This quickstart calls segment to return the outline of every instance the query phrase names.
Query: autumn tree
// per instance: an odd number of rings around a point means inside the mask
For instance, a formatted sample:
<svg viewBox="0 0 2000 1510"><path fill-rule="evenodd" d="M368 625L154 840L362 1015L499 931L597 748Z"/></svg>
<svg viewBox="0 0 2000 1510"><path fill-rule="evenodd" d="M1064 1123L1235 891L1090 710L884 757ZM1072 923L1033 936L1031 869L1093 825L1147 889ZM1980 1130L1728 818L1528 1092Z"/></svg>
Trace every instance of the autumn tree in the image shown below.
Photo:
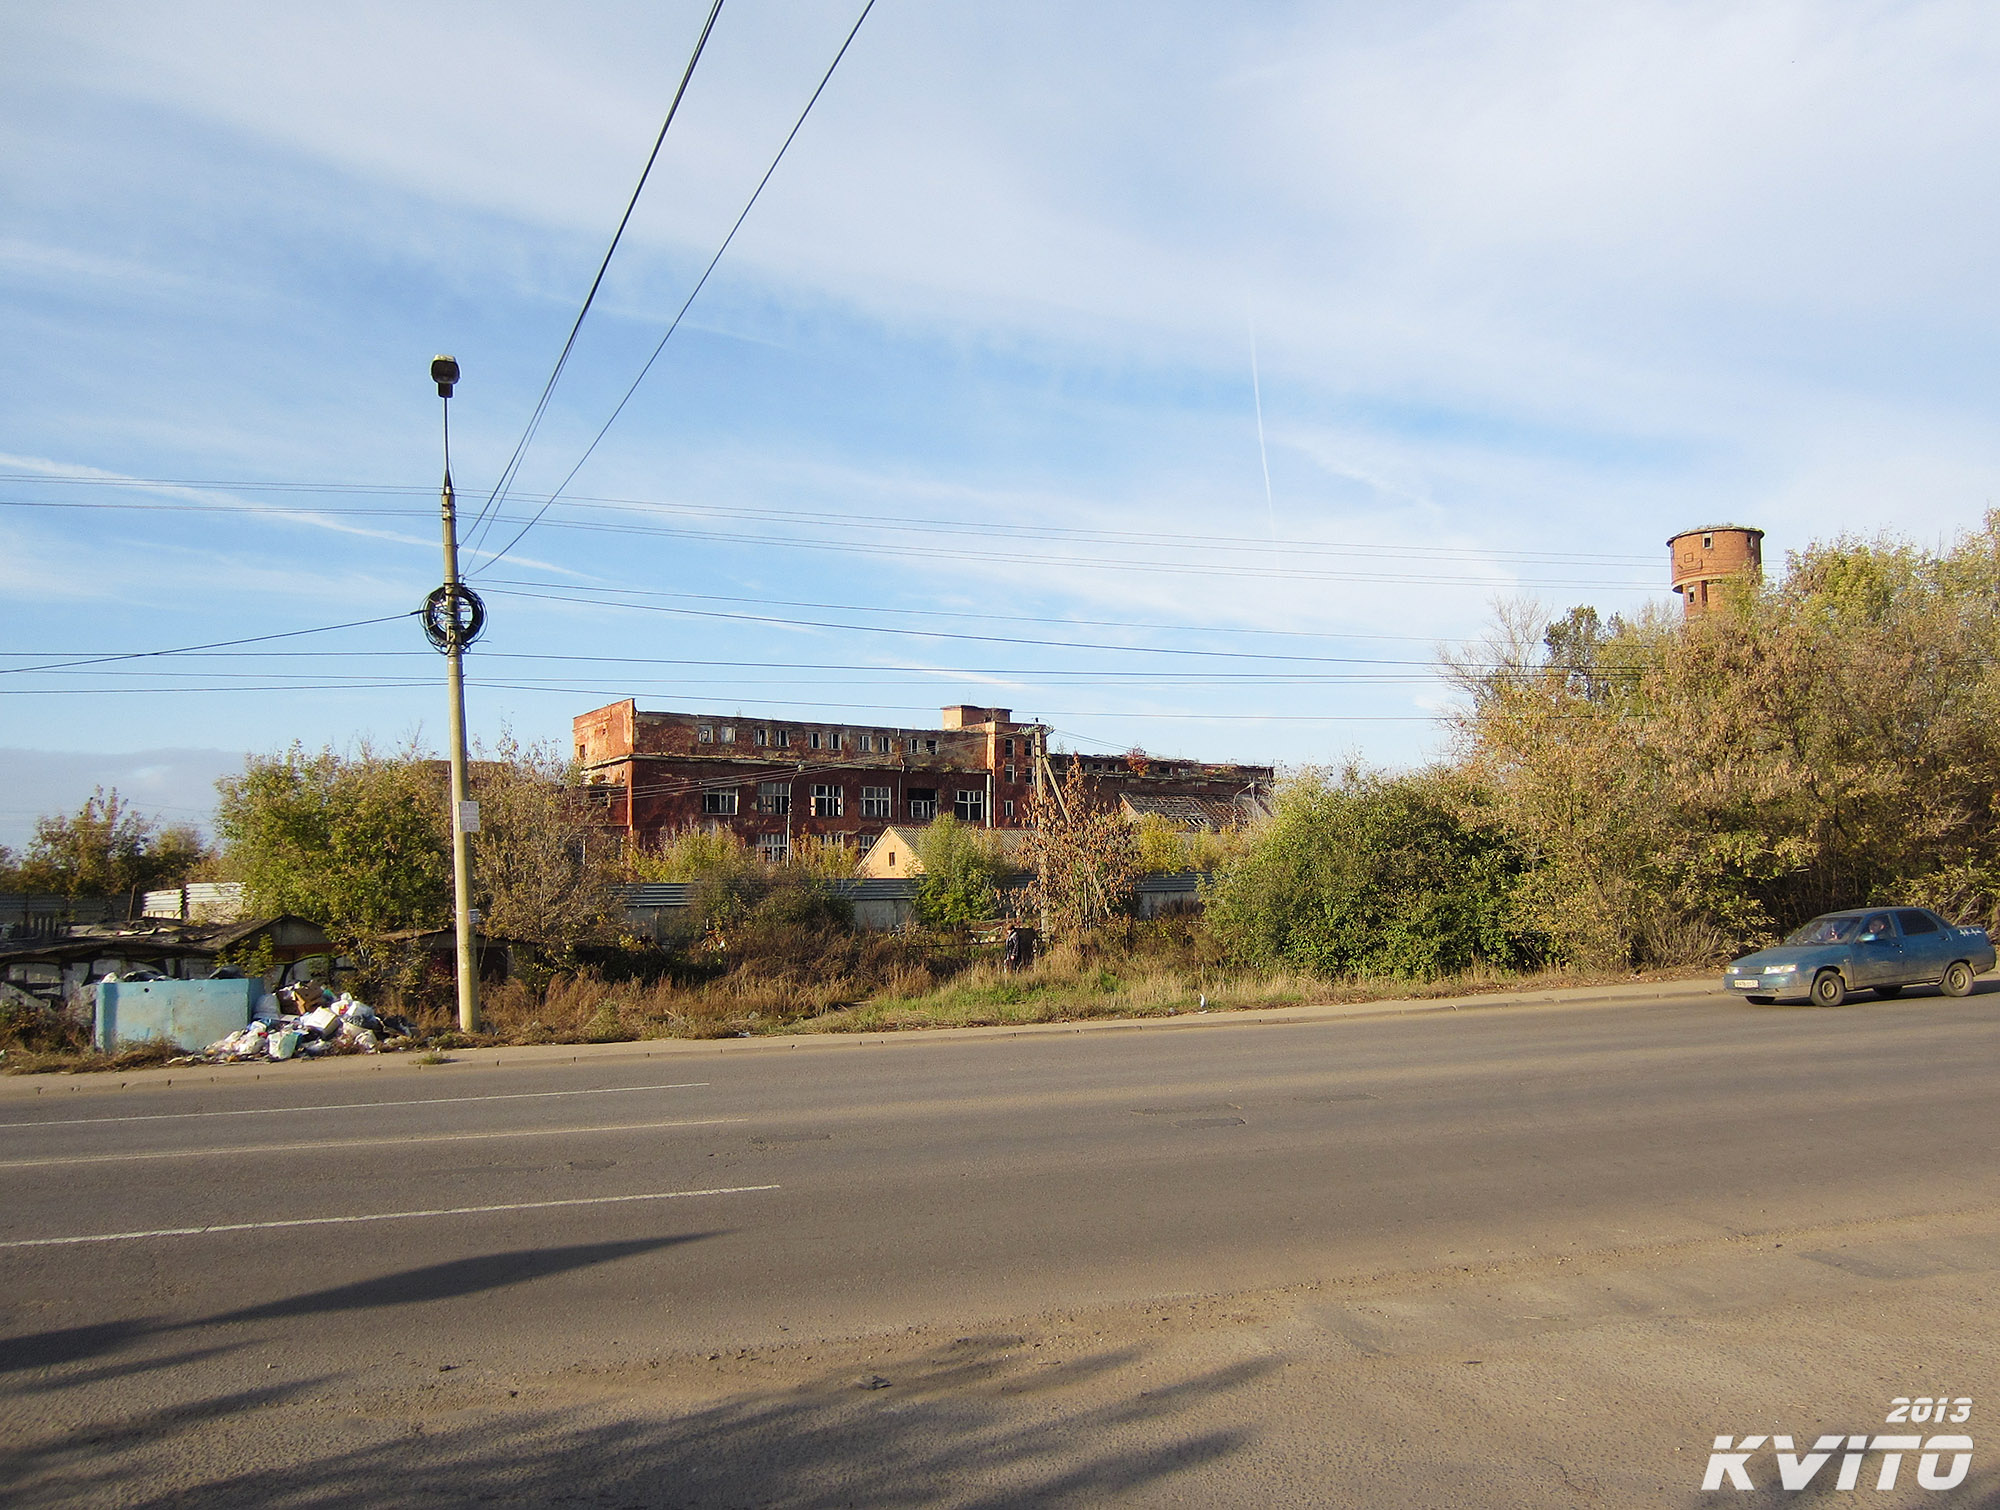
<svg viewBox="0 0 2000 1510"><path fill-rule="evenodd" d="M243 881L250 908L263 914L294 913L322 924L344 949L371 949L397 930L446 926L452 915L451 863L446 788L433 763L412 748L384 756L365 745L348 757L326 748L312 754L296 743L280 755L250 757L242 774L218 780L217 828L229 863Z"/></svg>
<svg viewBox="0 0 2000 1510"><path fill-rule="evenodd" d="M1139 851L1131 827L1116 810L1101 801L1088 789L1080 761L1072 757L1060 787L1038 779L1031 801L1032 826L1024 850L1032 870L1028 899L1047 921L1048 932L1055 938L1079 938L1100 928L1129 907L1140 872Z"/></svg>
<svg viewBox="0 0 2000 1510"><path fill-rule="evenodd" d="M2000 873L1989 842L2000 775L2000 731L1984 713L2000 690L2000 515L1939 553L1890 539L1841 539L1794 554L1775 581L1740 580L1703 614L1650 613L1597 637L1580 676L1572 618L1549 627L1543 654L1518 613L1457 676L1469 699L1459 727L1466 774L1486 790L1528 859L1519 905L1574 958L1600 964L1669 963L1710 957L1787 928L1818 911L1876 901L1926 902L1962 920L2000 921Z"/></svg>
<svg viewBox="0 0 2000 1510"><path fill-rule="evenodd" d="M123 895L180 882L209 856L196 829L185 825L161 826L157 819L135 811L116 791L98 788L75 814L39 817L29 848L18 867L17 883L22 889L65 895Z"/></svg>
<svg viewBox="0 0 2000 1510"><path fill-rule="evenodd" d="M474 889L486 929L499 936L534 943L558 963L583 944L614 938L621 918L612 886L620 879L623 864L614 839L598 830L579 790L573 766L545 746L523 746L509 735L502 737L492 759L476 762L472 787L481 812L480 831L472 836Z"/></svg>

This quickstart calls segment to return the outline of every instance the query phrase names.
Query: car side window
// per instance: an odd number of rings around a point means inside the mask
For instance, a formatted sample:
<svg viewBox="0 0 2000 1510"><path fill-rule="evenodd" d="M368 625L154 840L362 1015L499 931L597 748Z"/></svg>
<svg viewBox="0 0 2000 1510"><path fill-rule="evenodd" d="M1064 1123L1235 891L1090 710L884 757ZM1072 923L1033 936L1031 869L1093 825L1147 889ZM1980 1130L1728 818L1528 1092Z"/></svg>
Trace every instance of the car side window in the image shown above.
<svg viewBox="0 0 2000 1510"><path fill-rule="evenodd" d="M1888 913L1869 916L1865 921L1861 930L1864 935L1871 934L1879 938L1893 938L1894 933Z"/></svg>
<svg viewBox="0 0 2000 1510"><path fill-rule="evenodd" d="M1906 936L1929 934L1939 931L1938 922L1928 913L1920 910L1911 909L1897 911L1896 918Z"/></svg>

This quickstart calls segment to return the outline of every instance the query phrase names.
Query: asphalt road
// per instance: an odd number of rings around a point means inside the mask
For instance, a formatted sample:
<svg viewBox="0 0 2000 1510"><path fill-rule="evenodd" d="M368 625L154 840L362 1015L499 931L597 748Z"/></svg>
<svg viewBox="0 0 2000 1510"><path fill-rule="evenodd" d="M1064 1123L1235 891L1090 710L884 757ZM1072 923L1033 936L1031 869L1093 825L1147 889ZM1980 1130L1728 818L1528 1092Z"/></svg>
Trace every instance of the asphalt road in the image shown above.
<svg viewBox="0 0 2000 1510"><path fill-rule="evenodd" d="M1864 1448L1855 1494L1869 1504L2000 1505L2000 1470L1983 1415L1999 1404L2000 994L1765 1010L1693 989L1661 1001L1479 1006L1398 1018L1280 1013L1049 1034L913 1034L874 1040L485 1053L429 1068L407 1059L0 1083L0 1493L10 1505L1663 1505L1807 1503L1841 1471L1836 1457L1803 1493L1781 1492L1769 1442L1744 1463L1754 1491L1700 1492L1714 1437L1885 1433L1894 1397L1972 1399L1969 1424L1899 1430L1968 1433L1981 1445L1957 1488L1920 1489L1915 1450L1883 1491L1884 1451Z"/></svg>

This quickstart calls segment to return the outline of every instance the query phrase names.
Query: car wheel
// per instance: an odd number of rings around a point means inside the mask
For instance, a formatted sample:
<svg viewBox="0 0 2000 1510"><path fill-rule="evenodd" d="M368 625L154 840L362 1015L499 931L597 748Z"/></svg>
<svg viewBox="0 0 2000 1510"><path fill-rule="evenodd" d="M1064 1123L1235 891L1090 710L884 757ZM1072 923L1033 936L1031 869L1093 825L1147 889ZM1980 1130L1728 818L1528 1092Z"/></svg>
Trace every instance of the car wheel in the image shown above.
<svg viewBox="0 0 2000 1510"><path fill-rule="evenodd" d="M1837 1007L1845 1001L1846 987L1837 970L1828 969L1820 972L1815 978L1811 987L1811 999L1814 1005L1822 1007Z"/></svg>
<svg viewBox="0 0 2000 1510"><path fill-rule="evenodd" d="M1940 983L1940 988L1943 994L1950 997L1964 997L1972 993L1974 982L1974 973L1965 961L1956 961L1947 967Z"/></svg>
<svg viewBox="0 0 2000 1510"><path fill-rule="evenodd" d="M1747 995L1743 998L1747 1003L1763 1006L1772 1005L1775 1001L1775 997L1767 995Z"/></svg>
<svg viewBox="0 0 2000 1510"><path fill-rule="evenodd" d="M1881 985L1874 988L1875 993L1881 1000L1894 1000L1904 989L1901 984L1895 985Z"/></svg>

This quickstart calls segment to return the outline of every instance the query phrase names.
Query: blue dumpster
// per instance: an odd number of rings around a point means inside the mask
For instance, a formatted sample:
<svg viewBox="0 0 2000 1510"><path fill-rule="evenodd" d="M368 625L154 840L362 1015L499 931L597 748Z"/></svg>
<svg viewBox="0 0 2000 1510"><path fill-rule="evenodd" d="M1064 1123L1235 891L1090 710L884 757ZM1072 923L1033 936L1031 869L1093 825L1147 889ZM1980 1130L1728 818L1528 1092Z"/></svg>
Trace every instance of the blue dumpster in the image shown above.
<svg viewBox="0 0 2000 1510"><path fill-rule="evenodd" d="M96 987L95 1045L109 1054L146 1041L167 1041L186 1051L197 1051L247 1025L262 981L251 979L169 980L101 983Z"/></svg>

